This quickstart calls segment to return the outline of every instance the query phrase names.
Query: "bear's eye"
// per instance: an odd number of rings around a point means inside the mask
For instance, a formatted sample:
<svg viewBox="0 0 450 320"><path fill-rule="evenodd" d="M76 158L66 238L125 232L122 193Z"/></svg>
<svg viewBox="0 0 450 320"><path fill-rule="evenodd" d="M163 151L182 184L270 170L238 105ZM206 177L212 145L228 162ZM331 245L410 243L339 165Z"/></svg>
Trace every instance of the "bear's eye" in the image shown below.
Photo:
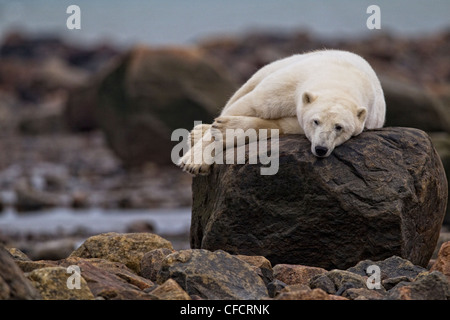
<svg viewBox="0 0 450 320"><path fill-rule="evenodd" d="M341 131L343 128L341 125L337 124L335 126L335 130L337 131Z"/></svg>
<svg viewBox="0 0 450 320"><path fill-rule="evenodd" d="M320 123L318 120L313 120L314 125L318 126Z"/></svg>

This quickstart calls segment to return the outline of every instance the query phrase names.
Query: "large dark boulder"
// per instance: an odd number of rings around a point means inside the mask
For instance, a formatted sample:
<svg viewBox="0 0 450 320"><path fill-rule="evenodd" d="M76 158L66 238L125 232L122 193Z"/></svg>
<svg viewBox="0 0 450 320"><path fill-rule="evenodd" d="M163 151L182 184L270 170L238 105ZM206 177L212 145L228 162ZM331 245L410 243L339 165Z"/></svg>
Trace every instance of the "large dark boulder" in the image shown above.
<svg viewBox="0 0 450 320"><path fill-rule="evenodd" d="M244 164L214 165L210 175L193 178L193 205L190 241L192 247L212 250L221 249L234 254L261 255L269 259L273 265L280 263L297 264L322 267L326 269L346 269L365 259L380 260L396 255L409 260L416 265L426 266L435 248L446 209L448 188L444 169L428 135L419 129L405 128L386 128L364 132L336 148L328 158L317 158L310 152L310 143L302 134L279 137L279 172L274 175L260 175L260 165Z"/></svg>

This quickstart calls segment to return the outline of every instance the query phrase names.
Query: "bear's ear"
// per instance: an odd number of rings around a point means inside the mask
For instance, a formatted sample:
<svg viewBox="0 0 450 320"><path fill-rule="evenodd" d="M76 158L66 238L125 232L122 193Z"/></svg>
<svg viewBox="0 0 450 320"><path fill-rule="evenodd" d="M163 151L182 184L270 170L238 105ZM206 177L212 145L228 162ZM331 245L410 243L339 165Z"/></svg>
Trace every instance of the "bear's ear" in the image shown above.
<svg viewBox="0 0 450 320"><path fill-rule="evenodd" d="M302 98L302 99L304 105L311 103L315 100L316 100L317 96L309 92L304 92Z"/></svg>
<svg viewBox="0 0 450 320"><path fill-rule="evenodd" d="M360 107L359 109L358 107L357 113L357 115L356 113L358 119L362 122L364 122L366 117L367 112L366 108Z"/></svg>

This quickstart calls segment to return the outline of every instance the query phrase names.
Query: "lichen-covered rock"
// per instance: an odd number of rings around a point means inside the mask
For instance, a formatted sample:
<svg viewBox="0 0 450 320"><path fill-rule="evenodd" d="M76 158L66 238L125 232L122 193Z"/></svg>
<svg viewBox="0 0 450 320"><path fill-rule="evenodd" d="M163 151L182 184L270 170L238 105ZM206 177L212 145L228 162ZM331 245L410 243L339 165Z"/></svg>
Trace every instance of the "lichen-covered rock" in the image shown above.
<svg viewBox="0 0 450 320"><path fill-rule="evenodd" d="M176 281L172 279L168 279L161 285L150 291L151 296L155 297L156 299L163 300L191 300L190 296L186 293Z"/></svg>
<svg viewBox="0 0 450 320"><path fill-rule="evenodd" d="M277 300L348 300L347 298L334 295L326 293L326 292L319 288L311 289L309 287L301 285L289 285L282 289L280 293L274 298Z"/></svg>
<svg viewBox="0 0 450 320"><path fill-rule="evenodd" d="M449 241L442 244L437 257L436 261L433 265L431 269L433 271L438 271L444 274L447 278L450 283L450 241Z"/></svg>
<svg viewBox="0 0 450 320"><path fill-rule="evenodd" d="M174 252L173 250L166 248L158 248L160 249L155 249L144 254L144 255L140 262L140 275L152 281L157 281L157 275L162 265L162 263L166 256Z"/></svg>
<svg viewBox="0 0 450 320"><path fill-rule="evenodd" d="M13 258L9 252L4 247L0 245L0 300L10 299L19 300L26 300L41 299L41 295L26 277L20 269L15 263Z"/></svg>
<svg viewBox="0 0 450 320"><path fill-rule="evenodd" d="M222 249L233 254L261 255L270 260L273 265L282 263L307 265L331 269L346 269L365 259L382 260L394 255L410 260L415 265L426 267L436 245L446 208L448 192L446 176L440 159L428 135L421 130L409 128L385 128L364 132L336 148L328 158L317 158L310 151L310 142L302 135L281 136L279 140L279 169L276 175L260 175L261 164L228 164L214 165L209 176L198 176L193 179L193 200L190 247L212 250Z"/></svg>
<svg viewBox="0 0 450 320"><path fill-rule="evenodd" d="M305 285L309 285L310 281L313 277L327 272L328 271L322 268L299 265L279 264L274 267L274 277L279 280L289 285L300 284Z"/></svg>
<svg viewBox="0 0 450 320"><path fill-rule="evenodd" d="M90 237L77 249L69 257L94 258L99 258L123 263L138 274L140 273L140 262L145 253L158 248L166 248L173 250L172 244L167 240L155 234L147 233L127 233L123 234L111 232Z"/></svg>
<svg viewBox="0 0 450 320"><path fill-rule="evenodd" d="M153 286L153 282L137 275L122 263L95 258L85 259L74 257L70 257L60 262L60 265L66 268L71 265L79 266L81 275L86 281L91 291L96 298L102 298L108 300L151 300L155 298L143 291Z"/></svg>
<svg viewBox="0 0 450 320"><path fill-rule="evenodd" d="M263 280L266 285L268 285L268 283L272 282L274 277L273 270L272 266L269 260L262 256L252 256L240 255L236 255L236 257L246 262L252 266L252 267Z"/></svg>
<svg viewBox="0 0 450 320"><path fill-rule="evenodd" d="M181 250L167 256L158 275L158 283L162 284L169 279L173 279L190 295L196 295L204 299L218 300L241 299L255 300L264 298L268 296L267 290L263 281L248 263L221 250L213 252L200 249L194 250Z"/></svg>
<svg viewBox="0 0 450 320"><path fill-rule="evenodd" d="M19 267L24 273L32 272L34 270L49 267L54 267L58 266L57 261L45 260L32 261L20 260L15 260L16 263Z"/></svg>
<svg viewBox="0 0 450 320"><path fill-rule="evenodd" d="M92 300L94 297L83 277L79 276L79 288L75 287L69 287L68 282L75 285L75 279L71 280L69 277L77 276L73 273L68 271L67 268L61 267L47 267L45 268L37 269L29 273L28 276L32 283L38 290L44 300Z"/></svg>
<svg viewBox="0 0 450 320"><path fill-rule="evenodd" d="M17 248L11 247L13 248L5 248L11 255L15 261L31 261L31 259L24 253L19 249Z"/></svg>
<svg viewBox="0 0 450 320"><path fill-rule="evenodd" d="M342 296L352 300L383 300L385 296L386 295L376 290L365 288L350 288L346 290L345 291Z"/></svg>

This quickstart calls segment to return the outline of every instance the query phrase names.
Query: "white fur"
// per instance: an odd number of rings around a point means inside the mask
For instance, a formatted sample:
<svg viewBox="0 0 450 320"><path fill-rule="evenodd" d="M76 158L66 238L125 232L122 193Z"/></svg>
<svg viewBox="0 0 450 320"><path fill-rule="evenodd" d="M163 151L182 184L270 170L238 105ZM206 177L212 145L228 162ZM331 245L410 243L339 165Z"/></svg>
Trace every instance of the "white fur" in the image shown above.
<svg viewBox="0 0 450 320"><path fill-rule="evenodd" d="M211 127L203 127L203 133L214 135L214 131L225 134L226 129L279 129L281 134L297 134L304 133L312 143L311 150L316 156L329 156L335 147L343 143L352 137L361 133L364 128L371 129L383 127L385 119L385 101L380 83L373 69L363 58L350 52L335 50L324 50L295 55L270 63L255 73L230 99ZM188 153L181 160L179 164L183 169L194 174L209 173L209 164L193 164L190 160L192 155ZM203 141L203 147L197 149L197 153L208 144Z"/></svg>

